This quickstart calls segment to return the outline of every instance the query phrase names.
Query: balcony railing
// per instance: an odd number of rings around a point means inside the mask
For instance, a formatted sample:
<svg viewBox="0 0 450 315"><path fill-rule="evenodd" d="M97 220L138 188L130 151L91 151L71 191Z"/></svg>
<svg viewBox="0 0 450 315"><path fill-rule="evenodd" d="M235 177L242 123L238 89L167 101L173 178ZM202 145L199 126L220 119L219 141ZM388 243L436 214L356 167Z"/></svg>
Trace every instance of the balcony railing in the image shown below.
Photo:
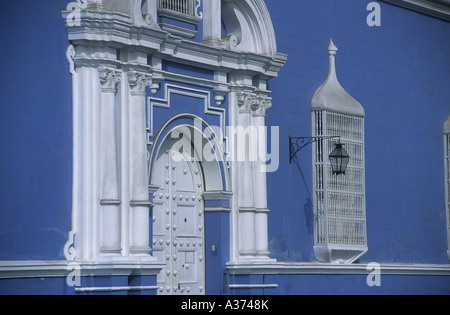
<svg viewBox="0 0 450 315"><path fill-rule="evenodd" d="M173 11L187 15L191 15L192 16L195 14L194 9L194 1L192 0L160 0L160 9Z"/></svg>

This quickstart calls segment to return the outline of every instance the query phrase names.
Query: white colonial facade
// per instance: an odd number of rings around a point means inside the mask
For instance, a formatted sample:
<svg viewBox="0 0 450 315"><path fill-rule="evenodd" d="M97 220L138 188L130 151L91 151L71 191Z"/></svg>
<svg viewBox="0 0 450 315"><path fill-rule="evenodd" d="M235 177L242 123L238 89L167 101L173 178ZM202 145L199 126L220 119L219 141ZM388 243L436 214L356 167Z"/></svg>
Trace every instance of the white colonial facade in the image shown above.
<svg viewBox="0 0 450 315"><path fill-rule="evenodd" d="M208 211L222 211L230 214L229 249L230 262L270 262L268 246L267 194L265 166L266 160L245 158L238 161L232 158L241 155L249 157L246 146L239 145L239 135L229 136L225 127L239 126L244 129L265 127L265 113L272 106L266 82L276 76L287 57L277 53L274 31L264 2L255 0L240 1L177 1L104 0L72 3L64 13L70 43L67 54L73 79L74 146L73 189L73 226L65 251L67 260L82 264L128 262L151 274L164 266L158 278L159 294L204 293L204 254L205 248L204 213ZM174 109L176 97L194 98L204 104L204 112L200 115L180 111L158 126L154 108ZM165 61L205 69L213 73L212 79L168 71L163 66ZM183 134L184 148L192 147L201 156L188 154L177 146L173 134ZM219 119L219 130L214 133L206 121L208 114ZM201 42L190 41L197 33L189 31L189 25L198 30L200 24L204 34ZM202 201L229 201L226 207L205 207ZM157 23L159 15L184 23L185 27L167 22ZM202 154L206 147L215 156L207 161ZM221 26L222 19L229 33L223 36ZM267 153L265 141L257 149ZM174 162L173 156L179 153L181 158ZM160 90L164 97L155 97ZM252 137L251 147L257 142Z"/></svg>

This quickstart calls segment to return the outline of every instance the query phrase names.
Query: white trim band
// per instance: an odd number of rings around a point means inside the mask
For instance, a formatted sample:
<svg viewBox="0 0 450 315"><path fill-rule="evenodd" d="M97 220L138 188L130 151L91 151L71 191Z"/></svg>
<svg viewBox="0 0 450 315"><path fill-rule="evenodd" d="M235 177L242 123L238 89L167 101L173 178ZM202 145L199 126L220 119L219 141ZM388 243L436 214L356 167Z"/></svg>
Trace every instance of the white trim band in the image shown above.
<svg viewBox="0 0 450 315"><path fill-rule="evenodd" d="M141 275L157 275L165 265L160 263L155 262L135 261L137 262L125 261L97 262L58 261L2 261L0 264L0 279L35 278L49 278L66 277L72 271L71 267L75 264L79 265L81 276L128 276L132 274Z"/></svg>
<svg viewBox="0 0 450 315"><path fill-rule="evenodd" d="M231 289L277 289L279 286L276 284L230 284L229 287Z"/></svg>
<svg viewBox="0 0 450 315"><path fill-rule="evenodd" d="M93 287L79 288L75 288L75 292L78 293L86 293L105 292L109 292L130 291L146 291L157 290L159 286L135 286L133 287L127 286L123 287Z"/></svg>
<svg viewBox="0 0 450 315"><path fill-rule="evenodd" d="M226 264L231 275L307 275L366 275L371 271L368 271L368 264L335 264L317 263L278 262L269 264L259 263L232 263ZM391 263L379 263L380 267L380 272L385 275L406 275L429 276L450 276L450 265L426 264L413 264Z"/></svg>

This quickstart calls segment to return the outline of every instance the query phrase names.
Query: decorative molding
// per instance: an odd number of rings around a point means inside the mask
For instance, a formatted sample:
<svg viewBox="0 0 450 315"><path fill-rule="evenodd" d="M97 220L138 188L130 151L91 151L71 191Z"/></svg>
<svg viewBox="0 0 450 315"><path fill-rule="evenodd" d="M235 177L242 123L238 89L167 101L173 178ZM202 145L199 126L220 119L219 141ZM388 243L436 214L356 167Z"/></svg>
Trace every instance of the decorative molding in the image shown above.
<svg viewBox="0 0 450 315"><path fill-rule="evenodd" d="M268 264L260 263L241 263L227 263L228 272L232 275L345 275L367 275L371 272L367 270L369 264L334 264L307 262L303 263L297 262L277 262ZM414 264L392 263L380 263L380 270L382 275L404 275L427 276L450 276L450 265L430 264Z"/></svg>
<svg viewBox="0 0 450 315"><path fill-rule="evenodd" d="M318 263L280 262L273 263L227 263L228 272L232 275L368 275L370 271L368 271L366 263L362 264L340 265ZM43 278L66 277L70 272L67 268L73 262L58 260L56 261L4 261L0 262L0 279ZM80 266L81 276L119 275L128 276L133 274L142 275L157 275L164 266L162 263L139 261L134 262L114 261L108 262L91 262L79 263ZM382 275L402 275L425 276L450 276L450 265L438 264L414 264L392 263L380 263L380 271Z"/></svg>
<svg viewBox="0 0 450 315"><path fill-rule="evenodd" d="M122 13L103 10L92 10L88 9L82 13L82 27L67 27L70 41L85 42L108 42L110 46L129 46L133 43L139 43L139 49L157 51L160 58L170 57L173 61L195 62L197 66L208 68L220 68L227 73L234 70L249 71L271 78L276 77L281 68L287 62L287 55L278 53L260 54L256 52L240 51L233 51L219 47L213 47L171 35L164 31L151 27L145 27L134 25L128 16ZM71 11L67 10L62 13L65 20Z"/></svg>
<svg viewBox="0 0 450 315"><path fill-rule="evenodd" d="M396 5L434 17L447 21L450 21L450 1L446 0L382 0L382 1Z"/></svg>
<svg viewBox="0 0 450 315"><path fill-rule="evenodd" d="M225 131L226 121L226 111L224 108L220 108L216 107L211 104L211 94L210 92L198 89L194 89L172 84L165 84L164 94L164 98L157 98L149 97L147 105L147 122L148 138L150 139L154 137L154 127L153 118L154 116L153 111L154 107L157 107L169 109L171 108L171 95L173 94L202 99L204 102L204 113L208 115L218 116L220 121L220 125L219 126L221 130L223 135L226 135L226 129ZM222 147L226 147L225 145Z"/></svg>
<svg viewBox="0 0 450 315"><path fill-rule="evenodd" d="M205 201L216 200L231 200L234 194L233 192L229 191L206 191L204 192L203 192L202 196Z"/></svg>
<svg viewBox="0 0 450 315"><path fill-rule="evenodd" d="M121 200L107 199L103 199L105 200L101 200L100 203L103 206L117 206L121 205Z"/></svg>
<svg viewBox="0 0 450 315"><path fill-rule="evenodd" d="M240 207L239 209L239 213L255 213L259 210L258 209L251 207Z"/></svg>
<svg viewBox="0 0 450 315"><path fill-rule="evenodd" d="M160 28L174 35L180 36L188 38L194 38L195 36L198 32L197 30L193 30L186 28L174 25L167 23L159 23Z"/></svg>
<svg viewBox="0 0 450 315"><path fill-rule="evenodd" d="M139 260L133 261L82 262L57 260L55 261L4 261L0 262L0 279L40 278L58 278L67 277L71 271L70 267L74 264L78 264L81 276L121 276L140 275L144 276L149 275L156 276L164 266L164 264L157 262Z"/></svg>
<svg viewBox="0 0 450 315"><path fill-rule="evenodd" d="M147 201L139 201L134 200L130 201L130 206L131 208L138 207L144 207L153 208L154 206L155 205L151 202Z"/></svg>
<svg viewBox="0 0 450 315"><path fill-rule="evenodd" d="M232 210L231 208L223 207L205 207L204 210L204 212L231 212Z"/></svg>

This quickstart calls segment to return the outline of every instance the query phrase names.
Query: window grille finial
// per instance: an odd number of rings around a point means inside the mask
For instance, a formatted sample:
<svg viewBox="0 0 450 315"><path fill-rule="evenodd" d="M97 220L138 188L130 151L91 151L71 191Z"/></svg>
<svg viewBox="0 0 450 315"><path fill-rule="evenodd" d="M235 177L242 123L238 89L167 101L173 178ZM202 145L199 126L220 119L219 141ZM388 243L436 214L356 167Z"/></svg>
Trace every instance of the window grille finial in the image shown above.
<svg viewBox="0 0 450 315"><path fill-rule="evenodd" d="M330 54L330 56L335 56L337 53L338 49L333 42L333 41L330 37L330 44L328 50Z"/></svg>
<svg viewBox="0 0 450 315"><path fill-rule="evenodd" d="M443 132L445 134L450 134L450 115L449 115L444 125Z"/></svg>

